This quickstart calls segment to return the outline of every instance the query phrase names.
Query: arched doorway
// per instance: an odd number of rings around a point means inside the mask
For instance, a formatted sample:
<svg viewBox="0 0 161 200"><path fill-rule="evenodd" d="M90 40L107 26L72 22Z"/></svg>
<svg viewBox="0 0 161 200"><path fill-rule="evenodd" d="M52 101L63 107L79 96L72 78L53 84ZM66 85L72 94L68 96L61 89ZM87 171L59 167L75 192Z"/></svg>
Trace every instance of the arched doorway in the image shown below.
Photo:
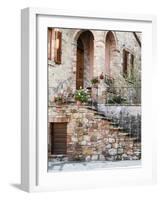
<svg viewBox="0 0 161 200"><path fill-rule="evenodd" d="M113 31L109 31L106 36L105 47L105 73L109 75L111 75L111 70L113 65L114 55L115 57L116 43L115 38L113 33L111 32Z"/></svg>
<svg viewBox="0 0 161 200"><path fill-rule="evenodd" d="M77 42L77 61L76 76L76 89L80 89L78 88L82 87L82 89L84 85L83 81L84 75L84 47L81 39L79 38Z"/></svg>
<svg viewBox="0 0 161 200"><path fill-rule="evenodd" d="M91 31L83 31L79 36L77 40L77 52L76 57L77 55L76 62L76 89L79 89L80 87L85 88L89 87L91 78L92 78L93 74L93 66L94 48L94 39L93 35Z"/></svg>

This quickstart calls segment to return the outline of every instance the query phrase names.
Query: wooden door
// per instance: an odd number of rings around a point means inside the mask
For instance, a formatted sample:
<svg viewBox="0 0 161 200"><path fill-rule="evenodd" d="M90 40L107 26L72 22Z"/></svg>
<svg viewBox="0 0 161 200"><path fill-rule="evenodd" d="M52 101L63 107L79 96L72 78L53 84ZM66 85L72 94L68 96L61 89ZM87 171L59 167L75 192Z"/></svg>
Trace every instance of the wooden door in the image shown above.
<svg viewBox="0 0 161 200"><path fill-rule="evenodd" d="M67 123L51 123L51 154L66 154L67 148Z"/></svg>
<svg viewBox="0 0 161 200"><path fill-rule="evenodd" d="M84 51L82 49L78 48L77 49L77 62L76 77L76 89L80 89L81 86L83 89L83 81L84 67Z"/></svg>

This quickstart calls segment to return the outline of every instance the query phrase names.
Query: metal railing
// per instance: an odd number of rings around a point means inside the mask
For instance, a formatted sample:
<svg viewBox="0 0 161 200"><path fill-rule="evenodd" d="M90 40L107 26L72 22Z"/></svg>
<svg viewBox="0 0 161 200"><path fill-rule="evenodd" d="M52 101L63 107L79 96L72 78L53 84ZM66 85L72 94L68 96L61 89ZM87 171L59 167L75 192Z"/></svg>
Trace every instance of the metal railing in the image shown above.
<svg viewBox="0 0 161 200"><path fill-rule="evenodd" d="M93 88L90 91L88 95L89 95L89 104L95 105L98 104L118 105L141 105L141 87L118 87L107 86L100 94L100 89L99 87ZM68 91L63 91L64 98L66 103L70 102L74 102L74 94L73 90L72 93ZM51 92L53 95L57 93L58 89L57 88L49 87L48 90L49 93ZM49 106L53 104L49 98ZM50 89L50 92L49 91Z"/></svg>
<svg viewBox="0 0 161 200"><path fill-rule="evenodd" d="M109 104L126 104L130 105L137 104L141 104L141 87L107 87L106 96L106 103Z"/></svg>

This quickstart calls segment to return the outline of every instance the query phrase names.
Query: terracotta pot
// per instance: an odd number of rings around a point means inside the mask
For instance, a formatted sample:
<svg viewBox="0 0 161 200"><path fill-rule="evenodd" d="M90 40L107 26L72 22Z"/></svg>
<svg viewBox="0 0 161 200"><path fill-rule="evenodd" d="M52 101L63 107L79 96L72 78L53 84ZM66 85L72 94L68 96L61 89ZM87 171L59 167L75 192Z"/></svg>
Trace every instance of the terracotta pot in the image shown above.
<svg viewBox="0 0 161 200"><path fill-rule="evenodd" d="M77 100L76 104L77 102L77 106L79 106L83 103L82 102Z"/></svg>
<svg viewBox="0 0 161 200"><path fill-rule="evenodd" d="M104 79L104 77L103 73L101 73L100 78L100 79Z"/></svg>

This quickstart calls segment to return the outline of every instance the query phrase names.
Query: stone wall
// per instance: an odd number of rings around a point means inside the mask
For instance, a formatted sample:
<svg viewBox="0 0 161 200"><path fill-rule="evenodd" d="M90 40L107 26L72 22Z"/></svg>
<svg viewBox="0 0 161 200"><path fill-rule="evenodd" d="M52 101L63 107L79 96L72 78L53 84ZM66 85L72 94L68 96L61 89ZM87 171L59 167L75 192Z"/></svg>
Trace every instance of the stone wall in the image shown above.
<svg viewBox="0 0 161 200"><path fill-rule="evenodd" d="M128 133L123 132L121 127L114 127L112 122L103 117L99 116L97 111L90 110L83 106L79 107L75 105L63 105L65 106L53 107L49 107L49 123L59 122L63 121L68 121L67 130L67 158L70 160L84 160L88 161L93 160L137 160L141 158L141 146L140 142L137 142L137 138L129 137Z"/></svg>

